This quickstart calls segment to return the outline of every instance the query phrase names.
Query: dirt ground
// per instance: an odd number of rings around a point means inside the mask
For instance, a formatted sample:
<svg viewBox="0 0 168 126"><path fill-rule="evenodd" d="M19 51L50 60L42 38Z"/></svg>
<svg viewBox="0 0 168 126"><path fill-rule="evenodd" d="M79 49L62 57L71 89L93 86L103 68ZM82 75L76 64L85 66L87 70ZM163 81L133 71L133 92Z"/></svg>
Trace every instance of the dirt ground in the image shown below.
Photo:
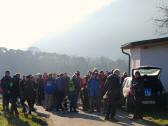
<svg viewBox="0 0 168 126"><path fill-rule="evenodd" d="M119 121L120 122L114 123L108 121L104 121L104 118L102 114L95 113L91 114L89 113L85 113L81 111L78 113L64 113L64 114L60 112L55 113L53 112L47 112L41 107L37 107L38 109L38 113L47 118L48 125L51 126L155 126L147 121L141 120L134 122L130 120L131 115L129 115L125 112L121 111L118 111L116 117Z"/></svg>

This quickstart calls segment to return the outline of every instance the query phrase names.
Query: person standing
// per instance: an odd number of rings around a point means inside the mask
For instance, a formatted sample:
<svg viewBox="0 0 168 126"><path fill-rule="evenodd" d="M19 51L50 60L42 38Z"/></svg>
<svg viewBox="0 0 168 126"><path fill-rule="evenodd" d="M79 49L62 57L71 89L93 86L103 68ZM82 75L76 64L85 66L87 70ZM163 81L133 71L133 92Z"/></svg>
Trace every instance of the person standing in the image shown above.
<svg viewBox="0 0 168 126"><path fill-rule="evenodd" d="M72 78L73 79L69 82L68 87L68 95L70 102L70 112L77 112L77 109L76 111L77 107L77 103L78 91L77 87L78 89L78 84L77 79L75 75L73 75Z"/></svg>
<svg viewBox="0 0 168 126"><path fill-rule="evenodd" d="M89 99L90 105L90 112L94 112L94 107L96 106L97 113L98 112L100 112L100 107L101 101L100 103L101 99L100 101L101 91L101 84L99 79L98 78L98 71L94 71L91 77L91 78L88 83L89 95L89 97L90 101Z"/></svg>
<svg viewBox="0 0 168 126"><path fill-rule="evenodd" d="M121 84L123 87L123 83L125 79L125 78L129 77L128 76L127 72L124 72L122 77L121 78Z"/></svg>
<svg viewBox="0 0 168 126"><path fill-rule="evenodd" d="M27 101L29 109L28 114L31 114L32 110L33 112L34 98L34 94L35 96L34 91L35 87L35 83L32 79L32 75L28 75L26 78L26 81L24 87L24 91L23 95L24 95L26 101Z"/></svg>
<svg viewBox="0 0 168 126"><path fill-rule="evenodd" d="M23 76L22 80L21 80L19 88L20 92L20 100L23 110L22 111L25 115L26 111L26 107L27 107L25 103L26 99L25 98L25 90L26 78L27 80L26 76Z"/></svg>
<svg viewBox="0 0 168 126"><path fill-rule="evenodd" d="M11 83L14 83L10 85L9 90L10 88L10 93L11 107L11 113L13 116L15 112L15 116L18 117L19 115L19 113L17 109L17 99L20 98L20 89L19 91L20 87L19 88L20 84L20 74L16 74L13 78L13 82Z"/></svg>
<svg viewBox="0 0 168 126"><path fill-rule="evenodd" d="M103 99L104 98L106 103L104 104L106 105L105 120L109 120L115 122L119 121L116 118L115 120L115 116L117 108L118 103L120 99L121 93L120 95L121 90L120 77L120 73L119 69L115 69L113 72L113 74L108 77L105 83L104 91L103 95Z"/></svg>
<svg viewBox="0 0 168 126"><path fill-rule="evenodd" d="M52 74L52 78L54 82L55 91L53 95L53 104L52 102L53 109L56 109L57 105L57 95L56 91L57 81L57 75L58 74L54 73Z"/></svg>
<svg viewBox="0 0 168 126"><path fill-rule="evenodd" d="M33 81L34 83L34 87L33 92L34 90L34 96L32 100L33 104L32 112L33 110L35 113L36 109L34 106L36 104L37 100L38 92L37 94L38 85L37 81L39 77L39 74L35 74L37 75L31 76L32 83Z"/></svg>
<svg viewBox="0 0 168 126"><path fill-rule="evenodd" d="M82 84L80 94L80 99L81 97L83 111L88 111L89 109L89 99L88 86L88 82L90 78L89 74L88 76L87 74L82 80Z"/></svg>
<svg viewBox="0 0 168 126"><path fill-rule="evenodd" d="M105 71L100 71L99 75L98 76L99 79L101 84L101 108L103 112L104 113L105 113L104 104L104 102L102 102L102 98L104 89L105 81L106 83L106 78L107 78L104 72Z"/></svg>
<svg viewBox="0 0 168 126"><path fill-rule="evenodd" d="M76 105L78 109L78 103L77 105L78 101L81 88L82 80L80 76L80 71L76 71L75 73L76 79L77 85L76 83L77 89L76 87L77 92L76 97ZM77 110L76 112L78 112Z"/></svg>
<svg viewBox="0 0 168 126"><path fill-rule="evenodd" d="M132 88L134 92L134 94L133 92L135 106L134 107L134 115L132 119L132 120L143 119L143 113L142 106L142 102L144 95L144 85L143 80L141 76L139 71L136 71L135 74L135 76L132 81Z"/></svg>
<svg viewBox="0 0 168 126"><path fill-rule="evenodd" d="M65 85L65 96L63 105L64 109L64 111L68 111L68 86L70 82L70 78L67 73L64 73Z"/></svg>
<svg viewBox="0 0 168 126"><path fill-rule="evenodd" d="M11 76L10 75L10 71L6 71L5 74L5 75L1 80L1 85L2 93L2 97L3 111L8 114L9 114L9 107L10 93L10 88L9 90L10 85L13 85Z"/></svg>
<svg viewBox="0 0 168 126"><path fill-rule="evenodd" d="M38 105L42 105L42 103L44 100L44 81L41 74L40 74L38 79L37 82L38 85L37 92Z"/></svg>
<svg viewBox="0 0 168 126"><path fill-rule="evenodd" d="M64 79L64 74L62 74L64 73L60 74L56 80L56 100L57 98L56 107L56 111L59 111L61 109L63 111L64 111L63 102L65 98L66 86L65 87L66 83L65 78Z"/></svg>
<svg viewBox="0 0 168 126"><path fill-rule="evenodd" d="M56 89L55 85L55 81L52 77L52 74L49 74L49 78L46 80L45 85L45 90L44 88L45 92L45 97L46 107L46 111L52 111L53 103L53 96L55 92L55 87Z"/></svg>

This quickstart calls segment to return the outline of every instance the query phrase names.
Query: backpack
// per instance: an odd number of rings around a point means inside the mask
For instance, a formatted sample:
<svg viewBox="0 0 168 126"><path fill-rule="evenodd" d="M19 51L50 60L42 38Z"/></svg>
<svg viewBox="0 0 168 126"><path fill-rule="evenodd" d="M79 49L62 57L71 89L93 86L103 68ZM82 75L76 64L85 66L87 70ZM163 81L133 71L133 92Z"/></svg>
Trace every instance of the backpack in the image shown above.
<svg viewBox="0 0 168 126"><path fill-rule="evenodd" d="M70 81L69 85L68 86L69 92L74 92L75 90L75 83L74 85L73 81Z"/></svg>

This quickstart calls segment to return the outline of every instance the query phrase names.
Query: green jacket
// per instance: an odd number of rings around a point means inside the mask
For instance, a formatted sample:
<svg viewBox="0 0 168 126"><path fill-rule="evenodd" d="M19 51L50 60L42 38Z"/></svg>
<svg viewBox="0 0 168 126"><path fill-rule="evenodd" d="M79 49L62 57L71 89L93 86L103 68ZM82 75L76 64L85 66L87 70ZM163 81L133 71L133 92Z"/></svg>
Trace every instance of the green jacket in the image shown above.
<svg viewBox="0 0 168 126"><path fill-rule="evenodd" d="M68 85L68 95L70 96L74 95L78 95L80 90L80 85L79 85L77 80L74 78L72 78L72 81L71 79Z"/></svg>

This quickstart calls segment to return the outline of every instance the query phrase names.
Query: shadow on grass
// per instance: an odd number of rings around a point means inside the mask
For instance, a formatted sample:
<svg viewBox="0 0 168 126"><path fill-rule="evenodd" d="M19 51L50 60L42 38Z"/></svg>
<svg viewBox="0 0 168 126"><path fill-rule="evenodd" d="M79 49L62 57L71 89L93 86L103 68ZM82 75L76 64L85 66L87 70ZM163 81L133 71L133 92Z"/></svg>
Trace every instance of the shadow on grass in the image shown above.
<svg viewBox="0 0 168 126"><path fill-rule="evenodd" d="M32 116L32 120L33 122L41 125L42 126L47 126L48 124L43 120L39 118L37 118L34 116Z"/></svg>
<svg viewBox="0 0 168 126"><path fill-rule="evenodd" d="M14 126L32 126L26 121L24 121L18 118L8 117L7 120L9 125Z"/></svg>
<svg viewBox="0 0 168 126"><path fill-rule="evenodd" d="M36 124L33 125L37 125L37 124L41 126L47 126L47 122L46 124L45 120L42 119L35 116L35 115L31 115L33 116L24 120L21 116L21 118L16 118L12 116L8 117L6 117L6 118L8 122L9 126L32 126L32 122Z"/></svg>

